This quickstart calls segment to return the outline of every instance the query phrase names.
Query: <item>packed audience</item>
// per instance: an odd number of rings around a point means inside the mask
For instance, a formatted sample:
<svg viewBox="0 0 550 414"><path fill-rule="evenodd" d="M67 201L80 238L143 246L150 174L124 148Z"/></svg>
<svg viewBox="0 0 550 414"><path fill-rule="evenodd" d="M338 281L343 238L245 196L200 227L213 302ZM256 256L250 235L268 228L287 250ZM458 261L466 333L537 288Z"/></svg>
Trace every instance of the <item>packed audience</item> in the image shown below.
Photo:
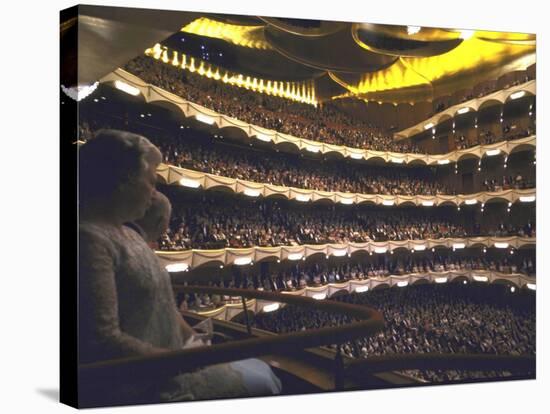
<svg viewBox="0 0 550 414"><path fill-rule="evenodd" d="M529 179L525 178L520 174L514 176L513 175L505 176L505 175L499 178L485 179L482 184L482 191L494 192L512 189L522 189L535 188L535 179Z"/></svg>
<svg viewBox="0 0 550 414"><path fill-rule="evenodd" d="M428 167L407 168L366 166L358 163L349 164L349 161L318 161L301 157L297 155L249 150L225 144L220 139L212 138L211 135L185 129L172 133L159 129L145 129L138 123L130 123L123 125L120 119L110 118L101 122L95 121L96 127L121 128L147 136L162 152L165 163L197 171L228 177L263 183L324 191L336 191L368 194L417 195L457 194L450 187L438 182L434 171ZM81 124L81 133L87 137L94 135L89 123L84 118Z"/></svg>
<svg viewBox="0 0 550 414"><path fill-rule="evenodd" d="M378 334L343 344L340 349L344 355L353 358L367 358L377 355L431 353L521 355L536 355L536 342L535 295L529 292L512 292L505 286L472 283L468 284L447 283L443 285L435 284L415 285L403 288L375 290L359 294L355 293L339 296L335 300L371 306L384 313L385 329ZM279 333L313 329L350 323L352 319L345 316L288 305L275 312L257 314L252 322L255 327ZM453 370L438 371L430 370L411 370L405 372L427 382L449 382L469 379L511 376L507 370L489 372Z"/></svg>
<svg viewBox="0 0 550 414"><path fill-rule="evenodd" d="M169 231L159 241L160 250L182 250L194 248L236 248L258 246L275 246L399 240L458 237L471 237L481 235L502 237L515 235L535 237L535 225L530 221L520 227L509 223L490 224L465 219L457 215L454 209L421 210L375 209L366 209L356 205L351 206L331 205L316 210L306 205L288 207L288 201L256 200L251 204L234 198L228 199L214 194L194 196L187 194L175 200Z"/></svg>
<svg viewBox="0 0 550 414"><path fill-rule="evenodd" d="M93 136L94 131L103 128L116 128L123 129L144 135L157 145L163 154L164 162L180 167L227 177L263 183L324 191L335 191L368 194L403 195L454 195L458 193L456 189L442 183L432 167L367 166L363 164L342 160L325 160L321 162L291 154L271 152L266 156L265 152L224 143L222 138L197 131L176 128L172 133L163 129L150 127L138 122L125 123L120 118L96 115L93 120L88 121L88 116L81 119L81 139L85 140ZM534 188L534 181L525 179L520 175L493 179L486 179L478 191L496 191L514 189Z"/></svg>
<svg viewBox="0 0 550 414"><path fill-rule="evenodd" d="M526 74L520 81L519 79L509 83L503 86L499 86L496 82L490 86L488 85L484 86L476 95L472 90L465 94L461 97L457 99L448 99L444 102L438 102L433 113L436 114L444 110L457 104L466 102L473 99L478 99L488 95L497 91L513 87L532 80L532 78Z"/></svg>
<svg viewBox="0 0 550 414"><path fill-rule="evenodd" d="M518 128L514 126L514 130L511 125L504 125L502 129L502 133L497 135L490 130L481 130L475 140L467 140L465 135L459 133L454 135L454 146L456 150L467 149L479 145L488 145L503 141L513 140L528 137L535 134L536 130L534 126L525 128Z"/></svg>
<svg viewBox="0 0 550 414"><path fill-rule="evenodd" d="M476 256L459 257L428 252L429 253L415 257L414 255L382 257L372 256L372 260L355 263L334 264L319 262L313 264L293 265L288 268L282 268L268 272L259 273L253 269L247 274L239 272L229 279L210 281L206 285L211 287L253 289L264 291L293 291L309 287L319 287L332 283L339 283L351 280L364 280L374 277L386 277L392 275L403 275L417 273L450 272L454 271L458 272L476 270L494 271L506 274L521 273L530 276L536 276L536 262L533 257L527 256L522 257L508 255L504 257L495 257L485 253L482 257ZM226 296L203 294L181 294L177 299L178 304L184 301L183 308L193 310L203 310L207 307L212 309L232 302L233 298Z"/></svg>
<svg viewBox="0 0 550 414"><path fill-rule="evenodd" d="M222 83L193 73L187 72L148 57L140 56L127 63L125 69L135 74L150 83L159 86L188 100L237 119L294 136L338 145L384 151L428 153L410 140L395 141L391 134L341 110L333 103L325 103L316 108L310 105L298 103L281 98L257 93ZM455 149L463 149L482 144L486 144L528 136L534 133L534 127L511 131L512 125L504 125L502 133L497 136L491 132L483 131L475 141L468 141L461 133L455 137ZM446 107L440 105L437 110L442 110ZM493 92L488 90L482 95Z"/></svg>
<svg viewBox="0 0 550 414"><path fill-rule="evenodd" d="M169 91L185 99L225 115L256 125L294 136L332 144L383 151L406 152L422 152L414 143L394 141L392 135L375 126L369 124L338 109L336 105L328 103L316 108L311 105L298 103L282 98L257 93L229 85L168 65L149 57L140 56L127 63L124 68L145 81Z"/></svg>

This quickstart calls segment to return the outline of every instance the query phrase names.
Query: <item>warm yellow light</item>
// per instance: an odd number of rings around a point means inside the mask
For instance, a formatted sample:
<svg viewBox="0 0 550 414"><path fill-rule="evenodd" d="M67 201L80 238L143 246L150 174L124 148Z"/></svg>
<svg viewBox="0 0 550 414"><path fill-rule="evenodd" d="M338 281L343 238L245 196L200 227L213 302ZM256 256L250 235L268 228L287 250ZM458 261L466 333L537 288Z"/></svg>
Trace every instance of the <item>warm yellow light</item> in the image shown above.
<svg viewBox="0 0 550 414"><path fill-rule="evenodd" d="M203 17L201 17L190 23L180 30L184 32L201 36L219 39L243 47L265 50L272 49L270 45L264 38L263 32L264 26L243 26L232 24L224 23Z"/></svg>
<svg viewBox="0 0 550 414"><path fill-rule="evenodd" d="M410 95L414 94L414 101L425 100L433 96L433 83L438 83L444 79L456 79L460 85L465 87L471 84L473 75L467 75L473 73L480 73L481 77L494 78L496 69L509 64L510 70L522 70L535 62L535 52L536 48L533 35L527 36L530 41L513 42L499 41L498 39L509 33L494 32L498 40L487 40L487 33L476 37L473 31L463 31L461 37L468 38L446 53L425 57L400 57L390 66L378 71L365 73L358 78L329 72L329 76L353 95L370 101L399 102L411 102ZM449 82L449 93L453 91L457 82ZM406 94L405 88L411 88L410 92Z"/></svg>
<svg viewBox="0 0 550 414"><path fill-rule="evenodd" d="M167 63L169 63L168 53L167 49L166 49L162 51L161 58L162 62Z"/></svg>
<svg viewBox="0 0 550 414"><path fill-rule="evenodd" d="M170 264L165 266L165 268L168 272L172 273L173 272L183 272L188 270L189 269L189 265L186 263L177 263L173 264Z"/></svg>
<svg viewBox="0 0 550 414"><path fill-rule="evenodd" d="M460 39L467 40L474 36L475 31L471 30L461 30L460 33Z"/></svg>
<svg viewBox="0 0 550 414"><path fill-rule="evenodd" d="M280 306L279 303L275 303L267 305L266 305L262 308L263 312L272 312L278 310Z"/></svg>
<svg viewBox="0 0 550 414"><path fill-rule="evenodd" d="M292 253L288 255L288 259L292 261L294 261L299 260L303 258L303 254L301 253Z"/></svg>
<svg viewBox="0 0 550 414"><path fill-rule="evenodd" d="M213 118L199 113L195 115L195 118L199 121L206 124L212 125L215 123L215 119Z"/></svg>
<svg viewBox="0 0 550 414"><path fill-rule="evenodd" d="M115 88L134 96L138 96L140 94L140 90L139 89L124 82L117 80L116 80L114 86L115 84Z"/></svg>
<svg viewBox="0 0 550 414"><path fill-rule="evenodd" d="M347 250L345 249L342 249L338 250L334 250L332 251L332 255L336 257L342 257L346 255L347 254Z"/></svg>
<svg viewBox="0 0 550 414"><path fill-rule="evenodd" d="M204 76L206 72L205 71L204 66L204 62L201 62L197 71L201 76Z"/></svg>
<svg viewBox="0 0 550 414"><path fill-rule="evenodd" d="M173 51L173 58L171 64L174 66L179 66L178 52L177 51Z"/></svg>
<svg viewBox="0 0 550 414"><path fill-rule="evenodd" d="M145 49L145 55L152 57L165 63L173 65L205 77L220 80L225 83L255 91L256 92L279 96L291 100L317 106L317 102L315 98L314 84L312 81L296 82L289 82L275 81L272 85L272 81L245 76L242 74L230 74L226 70L222 78L219 69L204 61L190 57L188 65L186 54L182 54L180 64L178 52L172 50L172 59L169 58L169 52L168 48L157 43L151 48Z"/></svg>
<svg viewBox="0 0 550 414"><path fill-rule="evenodd" d="M525 96L526 92L524 91L519 91L514 93L512 93L509 98L513 100L518 99L522 97Z"/></svg>
<svg viewBox="0 0 550 414"><path fill-rule="evenodd" d="M184 178L183 178L179 180L180 185L192 188L196 188L200 187L201 183L195 180Z"/></svg>
<svg viewBox="0 0 550 414"><path fill-rule="evenodd" d="M521 201L519 202L534 202L536 198L536 196L520 196L519 200Z"/></svg>
<svg viewBox="0 0 550 414"><path fill-rule="evenodd" d="M244 194L250 197L258 197L260 195L260 191L259 190L245 189L244 192Z"/></svg>
<svg viewBox="0 0 550 414"><path fill-rule="evenodd" d="M473 279L476 281L481 282L486 282L488 281L488 277L484 276L473 275Z"/></svg>
<svg viewBox="0 0 550 414"><path fill-rule="evenodd" d="M250 257L239 257L234 260L234 264L237 265L247 265L251 263L252 262L252 258Z"/></svg>
<svg viewBox="0 0 550 414"><path fill-rule="evenodd" d="M499 149L492 149L494 150L490 150L486 151L486 155L489 156L495 156L501 153L501 150Z"/></svg>

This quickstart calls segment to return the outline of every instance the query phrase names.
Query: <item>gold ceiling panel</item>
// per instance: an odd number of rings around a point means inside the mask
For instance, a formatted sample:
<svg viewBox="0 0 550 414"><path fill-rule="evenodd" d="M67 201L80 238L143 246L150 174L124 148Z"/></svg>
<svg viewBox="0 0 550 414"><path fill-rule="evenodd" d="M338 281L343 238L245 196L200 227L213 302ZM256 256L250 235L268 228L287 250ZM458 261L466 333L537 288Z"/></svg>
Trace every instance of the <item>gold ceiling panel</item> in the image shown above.
<svg viewBox="0 0 550 414"><path fill-rule="evenodd" d="M397 39L423 41L438 42L442 41L455 40L460 38L460 31L451 31L439 28L435 28L416 26L376 24L366 23L354 23L352 30L356 32L362 30L376 33L381 36L391 37L391 38Z"/></svg>
<svg viewBox="0 0 550 414"><path fill-rule="evenodd" d="M239 46L255 49L266 50L273 49L265 39L263 34L264 26L244 26L219 22L205 17L202 17L190 23L181 29L182 32L213 38L220 39Z"/></svg>
<svg viewBox="0 0 550 414"><path fill-rule="evenodd" d="M485 31L476 31L476 37L480 39L493 41L494 42L498 42L521 45L530 45L535 46L536 38L536 34L522 33L501 32Z"/></svg>
<svg viewBox="0 0 550 414"><path fill-rule="evenodd" d="M473 36L463 42L453 50L440 55L428 57L402 57L389 67L375 72L362 74L360 78L353 81L340 74L331 74L331 78L360 98L376 100L382 99L387 102L397 103L405 101L403 91L423 91L418 96L414 96L415 100L425 98L426 92L425 86L429 85L432 89L430 100L434 98L433 89L437 88L440 92L449 89L444 86L448 83L456 90L462 86L466 87L474 81L479 81L489 76L498 75L500 69L513 70L521 70L535 62L535 45L531 43L530 35L516 34L500 34L499 41L483 40L478 36L497 36L488 32L476 32ZM502 38L513 43L501 42Z"/></svg>
<svg viewBox="0 0 550 414"><path fill-rule="evenodd" d="M448 76L483 70L507 63L524 55L535 52L535 47L530 45L524 45L504 44L496 42L481 40L475 36L464 41L456 48L445 54L426 58L403 58L411 69L420 74L425 78L432 82L437 82Z"/></svg>
<svg viewBox="0 0 550 414"><path fill-rule="evenodd" d="M359 95L371 92L377 92L396 89L397 88L406 88L423 84L429 85L429 81L413 70L407 65L403 58L399 58L397 61L387 68L379 71L363 74L358 83L354 83L346 79L347 75L341 74L329 73L332 79L356 95Z"/></svg>

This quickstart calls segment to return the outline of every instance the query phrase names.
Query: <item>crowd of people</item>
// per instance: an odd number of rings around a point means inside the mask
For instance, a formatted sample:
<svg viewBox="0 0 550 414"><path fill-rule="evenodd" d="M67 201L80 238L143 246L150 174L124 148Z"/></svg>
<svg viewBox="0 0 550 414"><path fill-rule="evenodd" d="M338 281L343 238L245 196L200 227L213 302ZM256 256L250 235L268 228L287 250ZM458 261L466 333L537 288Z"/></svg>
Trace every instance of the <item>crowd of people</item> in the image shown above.
<svg viewBox="0 0 550 414"><path fill-rule="evenodd" d="M530 276L536 276L536 262L533 257L527 256L522 257L514 256L495 257L488 254L481 256L462 256L444 255L436 253L417 256L388 256L376 257L356 263L332 264L328 262L319 262L312 264L299 264L264 272L251 269L248 273L240 271L229 279L210 281L206 285L210 287L252 289L275 292L280 291L293 291L309 287L320 287L332 283L339 283L352 280L360 281L371 278L420 273L428 274L435 272L458 272L475 270L494 271L507 274L520 273ZM201 311L207 308L211 310L233 301L232 297L213 294L180 294L176 299L181 309Z"/></svg>
<svg viewBox="0 0 550 414"><path fill-rule="evenodd" d="M480 132L474 140L468 140L464 134L455 134L454 139L454 149L458 150L470 148L479 145L488 145L504 141L508 141L528 137L535 134L536 132L535 126L523 128L518 128L514 126L513 130L511 125L506 124L502 128L502 134L496 134L490 130L481 130Z"/></svg>
<svg viewBox="0 0 550 414"><path fill-rule="evenodd" d="M258 93L229 85L168 65L149 57L140 56L126 64L125 69L152 84L163 88L192 102L199 104L222 114L256 125L298 137L327 143L381 151L424 153L428 152L409 140L394 141L393 134L349 114L338 108L337 104L329 102L316 107L273 96ZM459 133L455 136L455 149L463 149L482 144L487 144L529 136L534 133L534 127L511 131L512 125L503 125L501 134L496 135L490 131L482 131L476 140L466 140L465 136Z"/></svg>
<svg viewBox="0 0 550 414"><path fill-rule="evenodd" d="M456 237L471 237L481 235L502 237L515 235L535 237L535 227L531 220L520 226L507 222L493 223L479 222L459 216L454 209L439 209L434 211L416 210L401 210L365 209L358 205L350 206L330 205L315 209L302 205L288 209L288 202L268 199L258 200L248 203L235 198L230 200L213 194L194 196L189 194L175 202L169 229L159 241L159 249L164 250L184 250L194 248L208 249L225 248L238 248L258 246L275 246L420 239Z"/></svg>
<svg viewBox="0 0 550 414"><path fill-rule="evenodd" d="M138 123L123 125L121 121L112 118L96 124L111 128L116 126L147 136L163 153L164 162L175 166L222 176L263 183L324 191L336 191L369 194L417 195L457 194L454 190L438 181L434 170L429 167L408 168L367 166L357 163L352 164L348 161L325 161L321 162L291 154L272 152L268 154L264 152L225 144L220 138L216 139L210 135L187 129L180 130L173 133L159 129L145 131ZM81 131L87 136L93 134L89 122L83 121Z"/></svg>
<svg viewBox="0 0 550 414"><path fill-rule="evenodd" d="M123 121L112 118L94 122L99 127L117 127L147 136L162 152L165 163L179 167L227 177L263 183L324 191L336 191L369 194L408 195L433 195L442 194L453 195L457 192L438 181L435 172L431 167L404 168L367 166L357 163L352 164L348 161L319 161L292 154L272 152L268 154L264 152L225 144L221 138L214 138L210 135L187 129L180 130L173 133L159 129L145 131L139 123L121 125ZM81 133L85 136L94 135L89 122L83 119Z"/></svg>
<svg viewBox="0 0 550 414"><path fill-rule="evenodd" d="M187 129L176 129L172 132L158 128L146 128L145 124L137 122L125 123L120 119L113 117L100 117L89 121L84 117L81 123L81 132L83 139L93 136L94 130L104 127L125 129L148 137L162 151L164 162L175 166L222 176L263 183L324 191L336 191L367 194L402 195L455 195L460 192L443 182L432 167L369 166L351 161L341 160L326 160L320 161L293 154L270 152L267 157L265 152L229 144L209 134ZM497 191L509 189L533 188L535 183L518 175L493 179L486 179L478 191Z"/></svg>
<svg viewBox="0 0 550 414"><path fill-rule="evenodd" d="M515 175L504 175L500 177L488 179L485 179L482 184L482 191L493 192L506 190L513 189L522 189L535 188L535 179L530 179L524 178L520 173Z"/></svg>
<svg viewBox="0 0 550 414"><path fill-rule="evenodd" d="M452 106L462 103L466 102L473 99L478 99L500 90L505 89L525 83L533 79L527 74L520 80L518 79L503 86L499 86L496 82L492 85L485 85L477 94L472 90L466 93L461 97L457 99L453 99L449 98L445 101L441 101L436 104L434 112L434 115Z"/></svg>
<svg viewBox="0 0 550 414"><path fill-rule="evenodd" d="M190 140L174 140L170 143L164 139L161 147L165 156L165 161L172 165L218 175L263 183L325 191L335 191L370 194L417 195L456 194L451 188L437 181L434 171L428 168L405 168L369 167L357 163L351 164L343 161L321 162L287 154L274 153L266 157L264 152L247 152L227 146L213 145L193 145Z"/></svg>
<svg viewBox="0 0 550 414"><path fill-rule="evenodd" d="M383 313L385 324L384 331L371 336L343 344L340 349L344 355L353 358L368 358L377 355L432 353L507 355L536 355L535 330L535 296L530 292L513 293L505 286L472 283L468 284L449 283L416 285L403 288L374 290L359 294L355 293L338 296L335 300L374 307ZM256 314L252 321L253 326L278 333L286 333L339 325L352 322L350 317L288 305L274 312ZM455 370L410 370L405 372L427 382L448 382L479 378L504 377L512 375L507 371L471 371Z"/></svg>
<svg viewBox="0 0 550 414"><path fill-rule="evenodd" d="M365 122L338 109L336 105L329 103L316 107L264 94L260 94L241 88L235 87L168 65L149 57L140 56L127 63L124 68L145 81L169 91L185 99L225 115L256 125L294 136L332 144L383 151L422 153L414 143L394 141L393 136L380 128Z"/></svg>

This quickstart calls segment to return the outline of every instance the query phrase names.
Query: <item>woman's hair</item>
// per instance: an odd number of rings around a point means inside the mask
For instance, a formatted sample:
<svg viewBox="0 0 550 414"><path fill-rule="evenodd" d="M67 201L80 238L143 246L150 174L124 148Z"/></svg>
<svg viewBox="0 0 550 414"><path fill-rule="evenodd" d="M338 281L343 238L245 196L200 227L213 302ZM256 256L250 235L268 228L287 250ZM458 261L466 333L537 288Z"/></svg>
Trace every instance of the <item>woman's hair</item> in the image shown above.
<svg viewBox="0 0 550 414"><path fill-rule="evenodd" d="M80 147L78 171L79 177L79 200L81 205L96 201L102 201L112 196L118 187L126 183L131 178L138 175L147 169L149 165L157 165L163 160L160 151L143 136L119 130L108 130L104 129L97 132L96 136Z"/></svg>
<svg viewBox="0 0 550 414"><path fill-rule="evenodd" d="M158 191L153 194L151 205L142 218L135 221L145 233L148 242L156 241L165 231L170 219L172 208L170 201L165 195Z"/></svg>

